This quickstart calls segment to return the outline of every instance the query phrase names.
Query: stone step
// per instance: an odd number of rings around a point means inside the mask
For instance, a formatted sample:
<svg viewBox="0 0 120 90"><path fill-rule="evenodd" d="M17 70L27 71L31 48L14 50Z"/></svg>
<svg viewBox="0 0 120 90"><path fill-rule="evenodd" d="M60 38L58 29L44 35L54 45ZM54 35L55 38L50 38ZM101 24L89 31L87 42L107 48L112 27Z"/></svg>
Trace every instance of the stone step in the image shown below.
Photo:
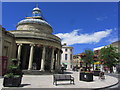
<svg viewBox="0 0 120 90"><path fill-rule="evenodd" d="M22 70L23 74L26 75L50 75L54 74L54 72L46 71L34 70Z"/></svg>

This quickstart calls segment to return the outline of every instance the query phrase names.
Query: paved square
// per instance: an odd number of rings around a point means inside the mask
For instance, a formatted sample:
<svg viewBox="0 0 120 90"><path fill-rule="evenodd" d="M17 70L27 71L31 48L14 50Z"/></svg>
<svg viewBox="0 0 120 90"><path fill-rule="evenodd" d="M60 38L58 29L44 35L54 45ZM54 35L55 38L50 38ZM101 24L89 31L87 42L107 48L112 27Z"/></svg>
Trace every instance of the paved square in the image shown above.
<svg viewBox="0 0 120 90"><path fill-rule="evenodd" d="M98 76L94 76L94 81L92 82L79 81L79 72L76 72L70 71L72 76L75 78L75 85L69 83L71 82L67 81L59 81L57 86L53 85L53 75L23 75L22 82L22 84L20 88L101 88L110 86L115 84L119 81L118 80L117 78L106 75L105 74L106 79L104 80L100 80ZM3 86L2 85L3 79L0 79L0 85L2 89ZM5 88L7 88L6 86Z"/></svg>

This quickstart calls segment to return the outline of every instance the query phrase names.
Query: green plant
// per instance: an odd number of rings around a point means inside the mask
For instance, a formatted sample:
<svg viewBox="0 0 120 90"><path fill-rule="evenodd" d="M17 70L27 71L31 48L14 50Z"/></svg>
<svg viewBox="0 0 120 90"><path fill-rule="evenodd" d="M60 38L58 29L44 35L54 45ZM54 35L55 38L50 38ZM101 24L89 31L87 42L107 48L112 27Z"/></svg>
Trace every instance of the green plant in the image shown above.
<svg viewBox="0 0 120 90"><path fill-rule="evenodd" d="M100 50L100 59L103 59L104 65L106 65L109 69L110 67L110 72L114 71L113 70L113 68L112 67L117 65L120 61L120 53L118 52L118 48L116 47L114 47L111 45L107 46L106 46Z"/></svg>
<svg viewBox="0 0 120 90"><path fill-rule="evenodd" d="M9 78L10 78L14 76L13 73L9 73L5 75L3 76Z"/></svg>
<svg viewBox="0 0 120 90"><path fill-rule="evenodd" d="M13 73L9 73L3 76L9 78L16 77L20 77L20 75L14 75Z"/></svg>
<svg viewBox="0 0 120 90"><path fill-rule="evenodd" d="M9 69L17 69L18 67L19 66L12 65L7 68Z"/></svg>
<svg viewBox="0 0 120 90"><path fill-rule="evenodd" d="M13 65L16 65L14 66L18 65L18 60L15 58L14 58L10 61L12 61Z"/></svg>
<svg viewBox="0 0 120 90"><path fill-rule="evenodd" d="M14 75L14 77L21 77L21 75Z"/></svg>
<svg viewBox="0 0 120 90"><path fill-rule="evenodd" d="M19 67L17 59L12 59L12 64L8 67L7 74L6 72L5 77L19 77L23 75L21 74L23 74L21 69Z"/></svg>
<svg viewBox="0 0 120 90"><path fill-rule="evenodd" d="M84 54L85 53L86 54L82 57L81 57L84 62L86 65L86 70L84 71L87 71L87 68L90 72L91 63L92 65L94 61L93 62L93 58L94 54L92 50L85 50ZM89 69L88 67L89 64Z"/></svg>
<svg viewBox="0 0 120 90"><path fill-rule="evenodd" d="M90 71L89 71L85 71L85 73L94 73Z"/></svg>

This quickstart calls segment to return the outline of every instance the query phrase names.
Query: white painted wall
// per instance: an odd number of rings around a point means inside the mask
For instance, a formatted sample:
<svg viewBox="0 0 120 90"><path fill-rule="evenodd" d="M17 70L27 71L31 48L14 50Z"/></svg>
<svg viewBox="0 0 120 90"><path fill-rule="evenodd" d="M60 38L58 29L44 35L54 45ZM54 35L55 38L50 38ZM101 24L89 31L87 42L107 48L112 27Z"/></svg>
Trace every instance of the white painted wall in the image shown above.
<svg viewBox="0 0 120 90"><path fill-rule="evenodd" d="M63 63L67 64L67 69L71 69L72 62L73 58L73 47L65 46L63 46L62 49L63 52L61 56L61 65ZM65 54L67 54L67 60L65 60ZM70 55L72 55L72 58L70 58ZM67 49L67 51L64 50ZM71 50L72 48L72 52Z"/></svg>

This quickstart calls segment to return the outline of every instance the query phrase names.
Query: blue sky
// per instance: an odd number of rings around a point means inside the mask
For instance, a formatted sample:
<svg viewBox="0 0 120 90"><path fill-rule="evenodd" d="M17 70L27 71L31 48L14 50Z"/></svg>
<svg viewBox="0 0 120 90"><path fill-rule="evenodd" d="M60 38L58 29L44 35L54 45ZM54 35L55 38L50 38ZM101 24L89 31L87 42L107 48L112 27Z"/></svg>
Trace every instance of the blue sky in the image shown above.
<svg viewBox="0 0 120 90"><path fill-rule="evenodd" d="M80 53L84 51L86 49L91 49L99 47L110 44L112 42L116 41L118 36L118 11L118 3L114 2L115 3L111 2L77 2L76 3L70 2L56 2L58 3L52 2L39 2L38 5L42 12L44 17L47 21L53 28L53 34L57 35L58 36L62 39L62 43L66 43L70 46L74 47L74 54ZM6 30L15 30L16 28L17 23L25 17L27 16L31 16L32 9L35 7L36 3L30 2L16 2L12 3L14 2L4 3L6 2L2 3L2 24L5 29L6 27Z"/></svg>

